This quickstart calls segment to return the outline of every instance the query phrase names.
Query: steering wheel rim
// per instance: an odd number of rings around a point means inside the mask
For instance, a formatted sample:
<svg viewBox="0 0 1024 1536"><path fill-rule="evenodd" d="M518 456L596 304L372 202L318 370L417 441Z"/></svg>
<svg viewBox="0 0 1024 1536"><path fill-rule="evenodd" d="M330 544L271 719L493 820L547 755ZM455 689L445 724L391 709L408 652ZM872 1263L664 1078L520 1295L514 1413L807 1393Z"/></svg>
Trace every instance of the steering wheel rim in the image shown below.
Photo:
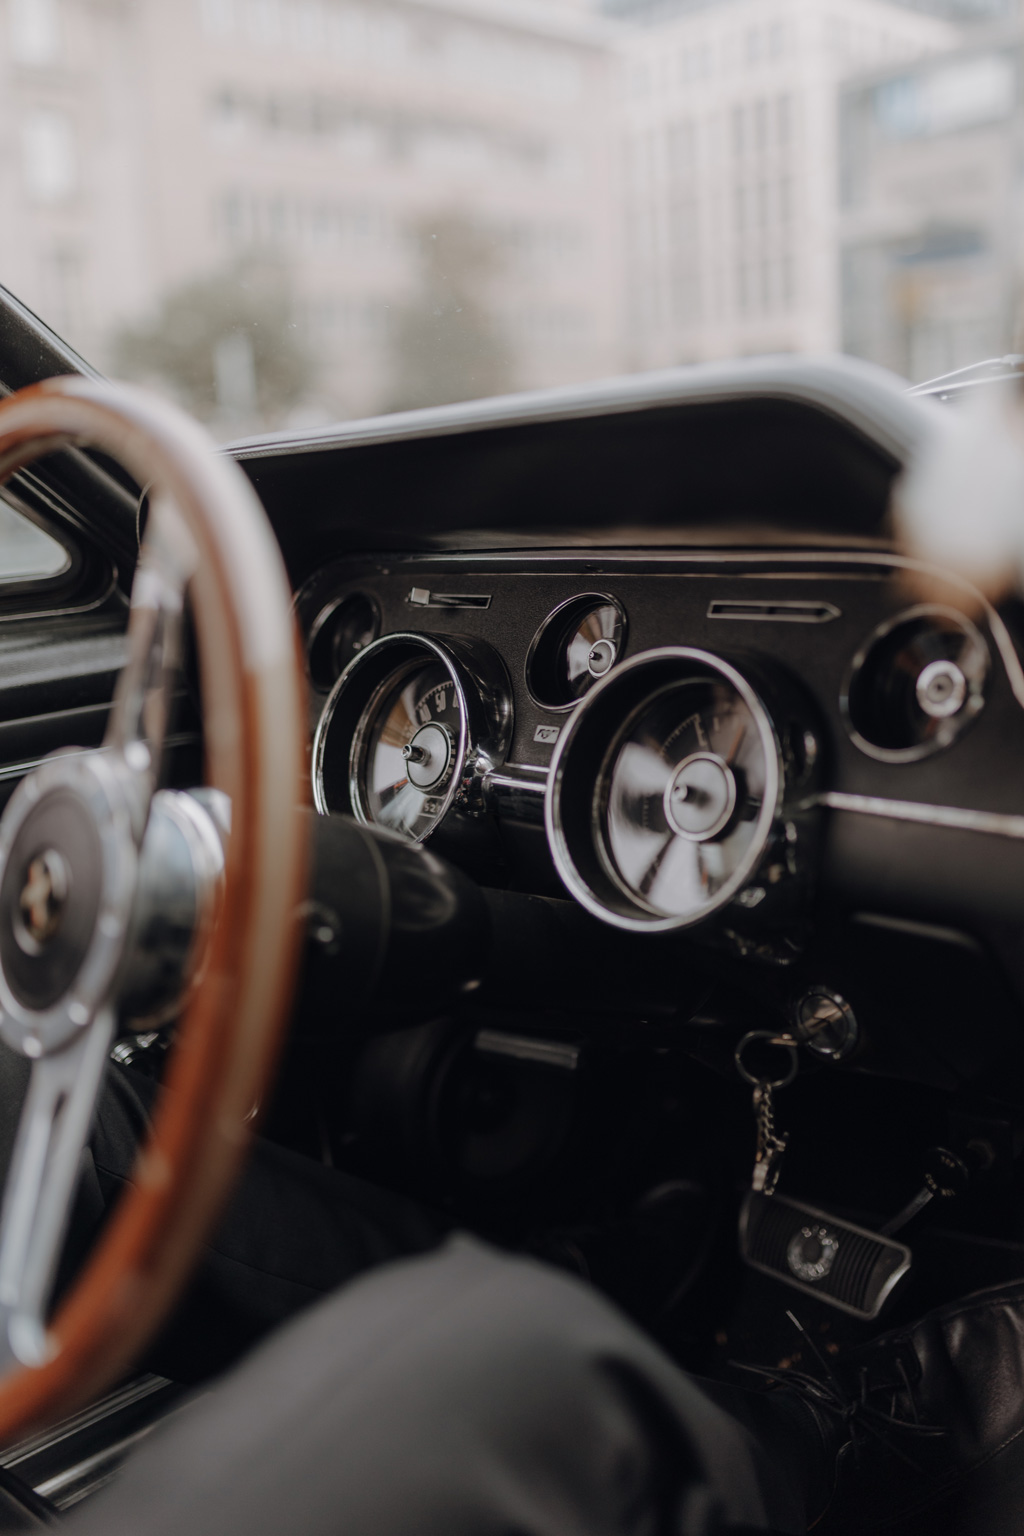
<svg viewBox="0 0 1024 1536"><path fill-rule="evenodd" d="M235 1180L248 1139L252 1113L271 1070L291 999L299 953L299 908L305 888L308 835L304 684L287 575L263 509L244 476L181 411L139 390L64 376L0 400L0 483L44 454L72 444L100 448L151 489L152 522L186 531L190 569L182 568L192 600L204 721L205 783L230 797L231 817L219 911L210 936L202 977L185 1008L151 1131L127 1187L83 1269L47 1327L48 1359L37 1365L17 1365L0 1378L0 1443L83 1404L123 1374L172 1307ZM137 596L153 545L148 529L135 582L128 640L152 618ZM125 668L112 714L125 715ZM139 819L129 786L125 810ZM150 803L143 794L142 831Z"/></svg>

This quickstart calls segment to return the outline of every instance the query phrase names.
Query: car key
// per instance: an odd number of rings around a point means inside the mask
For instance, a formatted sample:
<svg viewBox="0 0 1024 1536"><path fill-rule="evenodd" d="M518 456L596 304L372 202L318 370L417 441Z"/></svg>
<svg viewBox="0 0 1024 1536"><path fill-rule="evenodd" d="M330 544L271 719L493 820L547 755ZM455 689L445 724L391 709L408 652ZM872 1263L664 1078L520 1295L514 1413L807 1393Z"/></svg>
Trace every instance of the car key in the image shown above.
<svg viewBox="0 0 1024 1536"><path fill-rule="evenodd" d="M943 1147L932 1147L926 1154L925 1182L919 1192L895 1215L878 1229L881 1236L891 1237L902 1230L935 1199L948 1200L964 1193L970 1183L971 1171L965 1162L954 1153Z"/></svg>
<svg viewBox="0 0 1024 1536"><path fill-rule="evenodd" d="M752 1175L752 1191L769 1196L773 1194L781 1171L781 1163L788 1141L788 1133L781 1136L776 1132L774 1114L774 1092L792 1082L798 1070L796 1043L791 1036L770 1031L752 1031L743 1037L736 1048L734 1059L739 1075L753 1087L753 1108L757 1130L754 1165ZM754 1074L744 1062L744 1055L754 1043L759 1041L786 1050L789 1058L787 1068L780 1077L772 1078Z"/></svg>

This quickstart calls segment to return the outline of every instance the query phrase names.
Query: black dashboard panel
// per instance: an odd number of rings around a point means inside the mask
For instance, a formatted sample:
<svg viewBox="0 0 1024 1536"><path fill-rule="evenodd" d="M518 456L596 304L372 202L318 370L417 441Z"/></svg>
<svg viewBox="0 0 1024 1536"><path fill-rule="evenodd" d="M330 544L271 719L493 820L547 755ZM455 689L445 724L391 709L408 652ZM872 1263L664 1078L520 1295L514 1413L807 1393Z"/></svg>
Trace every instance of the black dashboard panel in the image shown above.
<svg viewBox="0 0 1024 1536"><path fill-rule="evenodd" d="M579 594L606 594L622 608L625 637L616 664L664 646L694 647L730 662L741 672L775 671L791 679L806 699L820 757L814 790L828 827L823 858L826 881L861 904L951 914L970 908L1017 916L1024 910L1024 784L1017 773L999 770L1024 754L1024 675L1010 636L995 611L983 611L977 629L988 658L982 706L947 747L914 761L882 761L859 744L843 704L851 667L873 632L918 606L906 562L877 551L706 550L681 552L610 550L585 560L575 551L452 556L360 556L327 564L300 590L296 607L305 634L316 629L340 600L358 592L377 611L381 636L400 632L487 642L507 668L512 718L508 747L495 778L528 781L513 813L509 786L492 801L497 821L539 823L541 794L568 712L538 703L526 675L532 645L548 616ZM974 595L951 584L942 609L966 614L977 604ZM516 870L517 846L505 838L504 856L512 862L512 879L528 885L530 876ZM322 685L313 692L314 724L327 695ZM536 798L534 818L521 805Z"/></svg>

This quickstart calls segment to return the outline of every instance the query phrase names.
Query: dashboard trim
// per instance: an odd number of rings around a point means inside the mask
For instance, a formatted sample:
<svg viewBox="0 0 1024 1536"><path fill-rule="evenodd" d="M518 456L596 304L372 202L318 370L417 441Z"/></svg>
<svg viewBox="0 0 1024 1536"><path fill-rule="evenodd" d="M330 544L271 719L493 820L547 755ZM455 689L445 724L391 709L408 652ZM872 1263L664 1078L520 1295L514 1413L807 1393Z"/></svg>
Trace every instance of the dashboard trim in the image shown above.
<svg viewBox="0 0 1024 1536"><path fill-rule="evenodd" d="M1024 815L991 812L897 800L829 790L817 797L815 803L829 809L956 830L973 832L1016 840L1024 841Z"/></svg>
<svg viewBox="0 0 1024 1536"><path fill-rule="evenodd" d="M913 571L944 583L969 597L969 609L985 616L1017 704L1024 710L1024 665L1007 628L997 610L971 582L956 573L926 561L893 551L850 548L819 550L776 548L769 550L733 549L699 549L682 550L653 547L641 551L610 548L596 559L577 550L523 551L422 552L413 557L417 564L445 563L519 567L544 563L583 568L588 575L606 574L609 568L651 564L727 565L738 564L782 567L788 564L813 567L836 566ZM795 575L799 573L768 569L758 576Z"/></svg>

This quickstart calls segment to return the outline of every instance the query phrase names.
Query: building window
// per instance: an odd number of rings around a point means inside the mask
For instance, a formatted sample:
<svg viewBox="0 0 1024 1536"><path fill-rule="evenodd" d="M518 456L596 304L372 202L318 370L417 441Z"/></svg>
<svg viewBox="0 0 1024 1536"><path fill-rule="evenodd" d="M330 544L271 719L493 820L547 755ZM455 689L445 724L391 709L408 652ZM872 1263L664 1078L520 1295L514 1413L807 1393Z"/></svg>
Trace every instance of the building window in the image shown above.
<svg viewBox="0 0 1024 1536"><path fill-rule="evenodd" d="M77 158L73 123L64 113L48 109L37 109L27 115L22 127L22 144L25 178L30 195L37 201L47 203L59 202L73 191L77 180Z"/></svg>
<svg viewBox="0 0 1024 1536"><path fill-rule="evenodd" d="M31 65L51 64L60 54L60 25L59 0L9 0L10 35L12 55L16 62Z"/></svg>

